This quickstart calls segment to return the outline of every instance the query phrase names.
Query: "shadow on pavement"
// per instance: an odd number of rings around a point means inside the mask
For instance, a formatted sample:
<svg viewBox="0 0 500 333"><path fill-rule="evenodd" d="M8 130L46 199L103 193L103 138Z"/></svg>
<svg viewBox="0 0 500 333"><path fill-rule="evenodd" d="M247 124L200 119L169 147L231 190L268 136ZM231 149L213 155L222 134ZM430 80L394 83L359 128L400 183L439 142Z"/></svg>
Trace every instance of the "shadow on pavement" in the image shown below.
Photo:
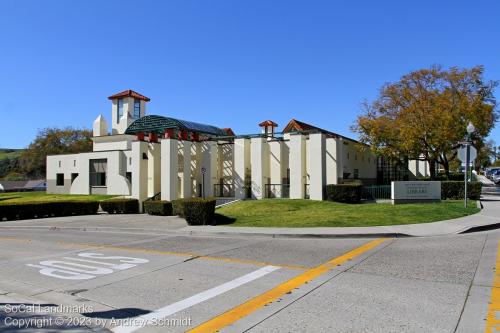
<svg viewBox="0 0 500 333"><path fill-rule="evenodd" d="M139 316L145 314L150 313L150 311L142 309L136 308L121 308L123 309L118 309L106 311L83 313L81 314L90 318L118 319L122 319Z"/></svg>
<svg viewBox="0 0 500 333"><path fill-rule="evenodd" d="M38 333L53 332L65 332L67 331L75 333L86 332L109 332L109 330L102 327L90 326L83 325L87 321L72 320L67 316L61 313L40 313L40 308L44 311L51 311L46 308L58 308L56 304L42 303L38 304L28 303L0 303L0 332L5 333L17 332L28 333L34 332ZM123 308L107 311L82 313L80 314L88 318L113 319L122 319L134 317L149 313L150 311L138 308Z"/></svg>

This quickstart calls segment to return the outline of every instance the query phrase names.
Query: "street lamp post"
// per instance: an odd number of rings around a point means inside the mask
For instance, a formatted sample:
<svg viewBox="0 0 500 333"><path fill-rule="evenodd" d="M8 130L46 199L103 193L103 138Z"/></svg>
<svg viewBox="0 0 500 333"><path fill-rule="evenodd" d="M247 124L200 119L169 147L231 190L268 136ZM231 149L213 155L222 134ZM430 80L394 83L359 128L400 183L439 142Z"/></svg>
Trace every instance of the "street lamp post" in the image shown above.
<svg viewBox="0 0 500 333"><path fill-rule="evenodd" d="M467 208L468 194L468 178L470 159L470 151L471 139L471 135L475 130L474 126L470 121L466 129L467 131L467 139L465 143L466 147L465 171L464 175L465 197L464 203L465 201L465 208Z"/></svg>

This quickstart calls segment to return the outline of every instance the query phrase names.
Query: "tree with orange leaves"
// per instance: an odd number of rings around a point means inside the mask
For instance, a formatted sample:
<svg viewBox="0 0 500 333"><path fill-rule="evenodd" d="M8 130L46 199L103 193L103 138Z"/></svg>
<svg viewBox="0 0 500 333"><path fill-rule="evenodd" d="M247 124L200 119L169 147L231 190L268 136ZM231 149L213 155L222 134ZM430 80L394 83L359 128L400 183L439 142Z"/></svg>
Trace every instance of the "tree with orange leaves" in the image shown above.
<svg viewBox="0 0 500 333"><path fill-rule="evenodd" d="M476 129L472 136L473 144L479 151L482 147L484 140L494 126L498 118L497 103L493 93L498 81L487 81L483 78L484 70L483 66L478 66L468 69L451 68L447 70L438 65L430 68L411 72L405 75L397 82L384 85L378 98L372 102L364 104L364 113L358 117L353 129L359 134L362 142L369 144L375 153L394 158L405 157L428 161L430 165L431 178L435 178L435 165L440 164L449 176L450 162L457 158L457 149L466 136L466 128L469 121L473 123Z"/></svg>

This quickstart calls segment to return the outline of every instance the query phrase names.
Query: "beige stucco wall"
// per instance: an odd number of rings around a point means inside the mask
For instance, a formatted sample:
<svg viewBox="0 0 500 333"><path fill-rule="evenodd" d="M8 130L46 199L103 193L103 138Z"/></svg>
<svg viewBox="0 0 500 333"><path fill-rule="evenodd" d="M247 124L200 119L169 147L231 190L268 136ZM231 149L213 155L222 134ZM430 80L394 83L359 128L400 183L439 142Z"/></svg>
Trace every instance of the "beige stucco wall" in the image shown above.
<svg viewBox="0 0 500 333"><path fill-rule="evenodd" d="M89 184L89 164L91 159L107 159L106 187L98 191L102 193L118 195L130 195L131 187L129 181L125 178L126 168L126 155L121 151L110 151L108 152L96 152L66 155L55 155L47 157L47 193L74 194L91 194L92 190ZM56 178L58 173L64 173L64 186L56 186ZM78 173L78 177L71 184L71 177L72 173Z"/></svg>
<svg viewBox="0 0 500 333"><path fill-rule="evenodd" d="M350 140L338 139L336 140L341 140L342 144L342 174L346 172L349 173L348 179L354 179L355 169L358 169L358 179L368 180L375 180L377 176L376 163L376 157L368 148Z"/></svg>
<svg viewBox="0 0 500 333"><path fill-rule="evenodd" d="M93 137L93 152L101 151L122 150L131 150L131 143L135 140L135 136L131 135L113 135L111 136Z"/></svg>

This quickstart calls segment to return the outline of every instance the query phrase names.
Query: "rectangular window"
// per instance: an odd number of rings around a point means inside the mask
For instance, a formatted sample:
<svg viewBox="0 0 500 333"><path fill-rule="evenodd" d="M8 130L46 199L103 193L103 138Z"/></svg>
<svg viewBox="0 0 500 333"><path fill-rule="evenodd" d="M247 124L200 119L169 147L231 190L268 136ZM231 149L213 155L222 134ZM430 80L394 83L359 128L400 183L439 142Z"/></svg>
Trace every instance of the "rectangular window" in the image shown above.
<svg viewBox="0 0 500 333"><path fill-rule="evenodd" d="M78 177L78 173L72 173L71 176L71 184L73 184L74 180Z"/></svg>
<svg viewBox="0 0 500 333"><path fill-rule="evenodd" d="M134 113L133 115L135 119L141 118L140 117L140 100L138 99L134 99Z"/></svg>
<svg viewBox="0 0 500 333"><path fill-rule="evenodd" d="M117 102L117 114L118 120L117 118L117 123L119 123L120 119L123 115L123 99L118 99Z"/></svg>
<svg viewBox="0 0 500 333"><path fill-rule="evenodd" d="M353 179L354 177L354 179L358 179L359 177L359 169L354 169Z"/></svg>
<svg viewBox="0 0 500 333"><path fill-rule="evenodd" d="M56 186L64 186L64 175L63 173L60 173L56 174Z"/></svg>
<svg viewBox="0 0 500 333"><path fill-rule="evenodd" d="M106 186L107 161L107 159L95 159L89 161L90 165L89 174L89 180L90 186Z"/></svg>
<svg viewBox="0 0 500 333"><path fill-rule="evenodd" d="M130 183L131 185L132 181L132 172L126 172L126 178Z"/></svg>
<svg viewBox="0 0 500 333"><path fill-rule="evenodd" d="M58 165L60 169L61 166L61 161L58 161Z"/></svg>
<svg viewBox="0 0 500 333"><path fill-rule="evenodd" d="M74 160L74 167L76 167L76 160Z"/></svg>

